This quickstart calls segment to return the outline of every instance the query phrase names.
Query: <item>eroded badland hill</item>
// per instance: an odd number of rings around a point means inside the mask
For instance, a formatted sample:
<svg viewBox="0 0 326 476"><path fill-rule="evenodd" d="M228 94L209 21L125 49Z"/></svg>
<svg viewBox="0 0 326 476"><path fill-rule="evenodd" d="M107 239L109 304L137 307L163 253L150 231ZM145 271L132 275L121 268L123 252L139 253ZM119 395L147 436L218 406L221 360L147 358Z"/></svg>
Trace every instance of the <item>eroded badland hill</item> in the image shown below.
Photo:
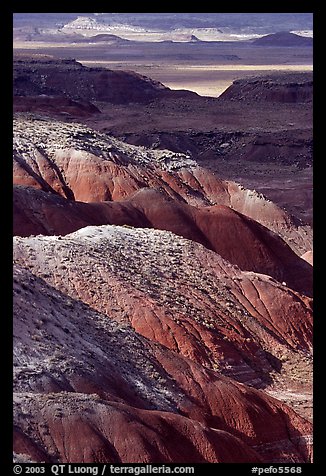
<svg viewBox="0 0 326 476"><path fill-rule="evenodd" d="M157 82L136 73L84 67L75 61L35 57L15 59L14 68L14 136L13 159L14 199L14 457L39 462L193 463L208 462L310 462L312 458L312 217L311 210L312 130L311 121L312 76L308 73L273 75L236 81L220 98L209 98L185 91L174 91Z"/></svg>

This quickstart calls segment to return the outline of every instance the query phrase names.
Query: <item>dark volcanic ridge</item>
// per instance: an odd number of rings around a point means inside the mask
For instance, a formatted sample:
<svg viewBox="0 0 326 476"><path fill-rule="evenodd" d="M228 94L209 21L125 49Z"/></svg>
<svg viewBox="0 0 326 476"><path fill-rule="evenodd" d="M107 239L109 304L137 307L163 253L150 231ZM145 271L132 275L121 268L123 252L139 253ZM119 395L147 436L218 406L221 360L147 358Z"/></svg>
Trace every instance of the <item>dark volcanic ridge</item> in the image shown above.
<svg viewBox="0 0 326 476"><path fill-rule="evenodd" d="M168 95L181 96L196 96L196 94L189 91L173 91L159 82L131 71L115 71L104 68L88 68L74 60L61 60L44 57L40 59L36 56L32 58L18 56L14 61L14 77L13 90L14 96L37 96L41 95L58 96L64 96L74 100L110 102L116 104L135 102L145 103Z"/></svg>

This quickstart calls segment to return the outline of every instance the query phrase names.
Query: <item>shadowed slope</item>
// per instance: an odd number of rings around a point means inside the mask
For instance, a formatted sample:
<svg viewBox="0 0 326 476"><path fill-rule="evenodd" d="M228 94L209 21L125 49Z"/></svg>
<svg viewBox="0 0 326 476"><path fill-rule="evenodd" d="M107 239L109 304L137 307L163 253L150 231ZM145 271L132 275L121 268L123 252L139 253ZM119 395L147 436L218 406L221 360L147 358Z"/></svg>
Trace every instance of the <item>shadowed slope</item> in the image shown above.
<svg viewBox="0 0 326 476"><path fill-rule="evenodd" d="M105 224L128 225L139 227L151 227L171 231L179 235L202 244L209 249L213 250L232 263L238 265L241 269L270 275L281 282L285 281L290 288L312 295L312 267L300 258L275 234L252 220L224 205L217 205L209 207L195 207L168 198L160 191L149 189L141 189L125 201L115 202L85 203L68 201L57 195L26 187L14 186L14 235L26 236L38 234L66 234L88 225L100 225Z"/></svg>
<svg viewBox="0 0 326 476"><path fill-rule="evenodd" d="M68 297L26 269L16 266L14 273L14 425L14 452L25 454L36 461L59 462L200 462L309 461L311 425L285 405L259 391L241 385L138 335L127 325L115 322L81 302Z"/></svg>

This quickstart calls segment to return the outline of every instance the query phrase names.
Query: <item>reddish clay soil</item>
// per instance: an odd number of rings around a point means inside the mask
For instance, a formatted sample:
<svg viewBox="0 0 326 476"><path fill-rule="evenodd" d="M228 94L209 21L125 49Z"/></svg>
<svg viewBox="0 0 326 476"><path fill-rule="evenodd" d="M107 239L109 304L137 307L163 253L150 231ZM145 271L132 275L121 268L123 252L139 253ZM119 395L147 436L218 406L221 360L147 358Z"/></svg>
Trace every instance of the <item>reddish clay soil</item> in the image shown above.
<svg viewBox="0 0 326 476"><path fill-rule="evenodd" d="M159 457L162 462L235 461L230 448L240 447L236 461L309 461L311 425L287 406L259 391L221 375L220 371L246 381L254 376L252 365L261 381L280 360L300 351L303 360L310 343L310 317L309 302L264 276L241 272L198 244L179 238L169 232L105 226L85 228L65 237L15 238L15 262L18 266L15 275L15 356L16 424L15 453L28 453L33 459L51 461L56 456L62 461L123 461L152 462ZM130 453L127 449L125 437L131 421L137 420L139 427L131 425L131 431L143 436ZM172 448L168 436L173 431L179 435L180 445ZM183 257L178 267L170 268L181 252ZM264 348L268 344L274 357L257 345L258 340ZM141 430L144 425L155 432L145 433ZM282 322L277 308L282 308L284 318ZM197 451L192 454L186 449L194 446ZM146 441L156 442L153 449ZM33 312L27 312L32 303Z"/></svg>
<svg viewBox="0 0 326 476"><path fill-rule="evenodd" d="M312 295L312 268L292 251L278 236L256 222L224 205L197 207L173 200L157 190L146 188L141 189L125 201L92 203L72 202L55 194L44 192L30 187L14 186L14 236L28 236L32 234L55 235L59 234L64 235L88 225L112 224L166 230L202 244L207 248L216 252L231 263L239 266L242 270L253 271L269 275L281 282L285 281L290 288ZM237 246L241 241L241 247Z"/></svg>
<svg viewBox="0 0 326 476"><path fill-rule="evenodd" d="M158 189L173 200L195 206L226 205L255 220L277 233L300 255L312 249L312 233L309 226L304 226L279 207L255 191L245 189L236 183L220 180L216 175L201 167L189 155L163 150L156 150L133 146L78 123L63 123L57 120L37 119L33 116L18 115L14 123L15 132L14 141L14 184L31 186L63 195L67 199L91 202L124 200L143 188Z"/></svg>
<svg viewBox="0 0 326 476"><path fill-rule="evenodd" d="M64 240L53 237L16 238L15 261L39 275L66 294L79 299L120 322L131 323L136 331L210 368L221 368L241 381L250 382L259 378L262 385L272 369L282 369L281 359L288 354L299 352L309 353L311 346L311 299L294 291L265 275L242 271L231 265L217 254L196 243L180 238L170 232L111 226L99 228L98 235L95 228L84 228L74 233L80 238L81 244L74 252L74 235L67 235ZM136 249L129 248L129 240L137 241ZM103 251L107 257L103 262L96 256ZM124 240L123 250L118 247L118 240ZM96 276L92 277L93 269L97 270ZM195 269L196 263L200 263L200 269Z"/></svg>
<svg viewBox="0 0 326 476"><path fill-rule="evenodd" d="M137 73L85 67L73 60L16 58L14 65L14 282L14 448L16 461L146 463L260 462L312 462L312 257L312 74L291 73L236 81L221 98L204 98L190 92L176 91Z"/></svg>

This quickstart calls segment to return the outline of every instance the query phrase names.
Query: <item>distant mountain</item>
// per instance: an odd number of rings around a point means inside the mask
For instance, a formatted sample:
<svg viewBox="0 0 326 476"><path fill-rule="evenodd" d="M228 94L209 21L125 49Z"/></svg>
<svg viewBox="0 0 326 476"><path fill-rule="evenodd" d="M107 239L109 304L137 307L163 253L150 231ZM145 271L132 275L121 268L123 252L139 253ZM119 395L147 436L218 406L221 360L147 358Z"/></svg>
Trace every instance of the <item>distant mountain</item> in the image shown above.
<svg viewBox="0 0 326 476"><path fill-rule="evenodd" d="M256 39L252 41L253 44L259 46L283 46L288 47L301 46L306 47L304 46L313 47L313 38L301 36L293 33L283 31L285 32L280 32L272 34L267 35Z"/></svg>
<svg viewBox="0 0 326 476"><path fill-rule="evenodd" d="M89 29L101 29L106 26L127 25L147 29L158 29L165 31L181 28L213 28L226 30L232 32L263 34L275 33L279 31L308 30L313 30L313 13L16 13L13 17L13 28L21 28L25 26L36 26L42 28L62 28L68 24L78 28L85 27Z"/></svg>

